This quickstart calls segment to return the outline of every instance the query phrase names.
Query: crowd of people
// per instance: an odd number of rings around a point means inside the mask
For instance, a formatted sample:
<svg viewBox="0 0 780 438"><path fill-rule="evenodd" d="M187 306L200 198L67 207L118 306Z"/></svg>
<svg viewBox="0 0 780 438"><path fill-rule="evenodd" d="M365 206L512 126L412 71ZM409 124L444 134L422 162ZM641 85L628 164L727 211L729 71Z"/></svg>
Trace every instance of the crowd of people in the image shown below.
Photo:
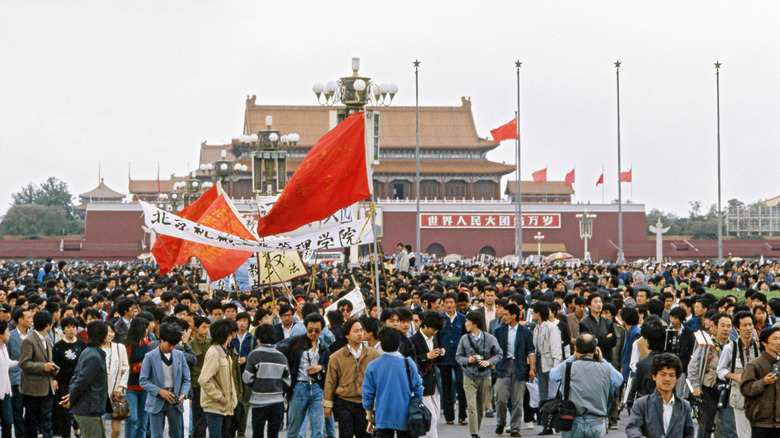
<svg viewBox="0 0 780 438"><path fill-rule="evenodd" d="M629 418L625 432L628 437L780 437L780 384L778 378L780 343L780 297L769 297L780 288L780 263L671 264L554 266L509 266L491 262L417 265L409 247L399 244L398 253L375 271L372 265L345 269L322 264L313 268L312 275L284 285L247 290L211 290L196 266L185 266L166 276L157 275L155 266L144 263L0 262L0 425L3 437L104 436L147 437L243 437L251 429L253 437L276 438L285 426L287 438L326 437L338 437L412 437L408 424L409 401L418 397L432 417L426 436L436 438L438 425L454 425L451 433L481 437L483 417L496 417L496 435L521 436L522 430L573 437L602 437L617 426L621 414ZM555 430L541 414L565 389L576 411L570 428ZM342 298L355 289L360 290L366 307Z"/></svg>

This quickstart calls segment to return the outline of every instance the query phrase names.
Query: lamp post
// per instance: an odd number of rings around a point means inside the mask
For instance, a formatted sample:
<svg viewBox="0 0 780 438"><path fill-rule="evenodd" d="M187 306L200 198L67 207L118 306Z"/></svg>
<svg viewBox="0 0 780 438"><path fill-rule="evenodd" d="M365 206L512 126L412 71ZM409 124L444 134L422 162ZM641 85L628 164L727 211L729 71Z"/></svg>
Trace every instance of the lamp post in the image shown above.
<svg viewBox="0 0 780 438"><path fill-rule="evenodd" d="M589 214L586 209L582 214L577 214L576 217L579 221L579 228L580 236L584 241L584 255L583 257L586 262L591 260L590 254L588 250L588 239L591 239L593 234L593 221L597 216L594 214Z"/></svg>
<svg viewBox="0 0 780 438"><path fill-rule="evenodd" d="M538 232L534 236L534 238L537 242L537 255L540 265L541 263L541 244L545 237L545 236L540 233L542 232Z"/></svg>
<svg viewBox="0 0 780 438"><path fill-rule="evenodd" d="M227 158L227 150L221 150L221 158L213 163L202 163L199 167L200 171L213 178L213 180L222 183L229 183L228 195L233 196L233 182L237 181L240 177L239 173L244 173L249 170L248 166L240 163L231 163ZM213 186L213 182L202 182L202 187L206 189ZM187 183L198 183L198 180L191 180Z"/></svg>
<svg viewBox="0 0 780 438"><path fill-rule="evenodd" d="M364 111L366 104L373 107L384 106L389 106L398 91L397 85L390 83L376 83L371 78L359 75L360 58L352 57L351 67L353 72L351 76L345 76L336 81L328 81L324 84L316 83L312 86L312 90L315 94L320 105L331 106L342 103L346 108L339 115L339 122L355 112ZM364 118L366 125L366 154L369 162L373 165L379 164L379 114L372 111L364 112ZM375 241L373 248L375 279L374 284L377 302L380 303L379 286L379 275L378 246ZM371 226L375 229L375 217L371 215ZM371 201L372 205L376 196L372 193ZM417 248L419 258L420 249Z"/></svg>

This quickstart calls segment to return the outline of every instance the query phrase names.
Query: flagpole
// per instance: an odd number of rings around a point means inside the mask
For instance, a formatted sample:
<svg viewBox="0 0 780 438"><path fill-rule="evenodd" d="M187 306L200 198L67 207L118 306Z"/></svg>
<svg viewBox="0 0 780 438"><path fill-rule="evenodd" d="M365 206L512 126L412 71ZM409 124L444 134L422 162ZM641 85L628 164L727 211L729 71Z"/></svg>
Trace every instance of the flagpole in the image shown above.
<svg viewBox="0 0 780 438"><path fill-rule="evenodd" d="M420 61L416 60L413 62L415 71L415 105L416 127L416 141L415 152L416 166L415 187L416 209L416 220L415 224L416 236L416 246L415 269L419 274L421 271L422 263L420 217L420 144L419 121L419 102L418 73Z"/></svg>
<svg viewBox="0 0 780 438"><path fill-rule="evenodd" d="M716 91L717 113L717 180L718 202L718 229L717 233L718 241L718 265L722 265L723 255L723 246L722 225L723 219L721 189L721 153L720 130L720 116L719 93L719 71L721 64L718 60L715 64L716 72Z"/></svg>
<svg viewBox="0 0 780 438"><path fill-rule="evenodd" d="M618 184L618 251L616 263L619 265L624 263L623 240L622 193L621 172L621 153L620 130L620 105L619 82L619 71L621 64L618 59L614 64L616 68L617 113L617 136Z"/></svg>
<svg viewBox="0 0 780 438"><path fill-rule="evenodd" d="M602 181L602 204L605 204L605 191L604 184ZM604 170L604 165L602 162L602 177L603 177L605 169Z"/></svg>
<svg viewBox="0 0 780 438"><path fill-rule="evenodd" d="M515 202L516 206L515 227L515 253L517 257L517 267L521 266L523 260L522 255L522 215L521 200L522 196L521 181L521 159L520 126L520 70L522 63L518 59L515 63L517 82L517 108L515 121L516 127L516 190L516 197Z"/></svg>

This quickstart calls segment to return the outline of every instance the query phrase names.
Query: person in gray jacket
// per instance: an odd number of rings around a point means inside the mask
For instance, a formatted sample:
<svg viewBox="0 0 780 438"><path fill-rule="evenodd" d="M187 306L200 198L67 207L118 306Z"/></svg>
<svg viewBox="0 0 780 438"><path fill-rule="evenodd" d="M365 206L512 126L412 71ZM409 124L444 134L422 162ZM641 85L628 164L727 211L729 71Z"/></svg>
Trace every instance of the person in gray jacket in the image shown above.
<svg viewBox="0 0 780 438"><path fill-rule="evenodd" d="M491 389L491 369L503 359L503 353L495 337L484 330L484 321L479 313L471 310L466 316L465 326L467 333L460 338L456 353L456 361L463 368L464 382L464 390L466 394L469 430L472 438L478 437L483 415Z"/></svg>
<svg viewBox="0 0 780 438"><path fill-rule="evenodd" d="M695 435L690 404L685 400L681 399L674 394L674 390L677 378L682 374L682 363L676 355L669 353L660 353L653 358L651 366L653 380L655 381L656 389L652 394L639 398L633 405L626 431L627 438L638 438L642 437L653 438L691 438Z"/></svg>

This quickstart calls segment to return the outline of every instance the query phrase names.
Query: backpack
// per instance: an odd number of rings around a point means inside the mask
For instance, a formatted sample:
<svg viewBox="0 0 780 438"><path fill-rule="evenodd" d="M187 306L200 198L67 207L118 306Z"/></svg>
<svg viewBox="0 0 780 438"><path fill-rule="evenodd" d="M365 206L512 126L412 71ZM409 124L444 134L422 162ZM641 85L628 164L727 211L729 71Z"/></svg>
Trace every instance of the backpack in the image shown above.
<svg viewBox="0 0 780 438"><path fill-rule="evenodd" d="M407 358L404 358L405 366L409 384L409 388L411 395L408 408L407 423L408 432L410 436L416 438L427 434L431 426L432 419L432 415L428 408L423 404L421 399L417 397L414 393L411 380L410 368Z"/></svg>
<svg viewBox="0 0 780 438"><path fill-rule="evenodd" d="M565 368L565 381L562 399L560 393L553 399L545 403L540 410L540 421L543 426L547 428L552 428L564 431L571 431L574 419L577 414L576 408L572 401L568 400L569 394L571 370L572 362L567 362Z"/></svg>

